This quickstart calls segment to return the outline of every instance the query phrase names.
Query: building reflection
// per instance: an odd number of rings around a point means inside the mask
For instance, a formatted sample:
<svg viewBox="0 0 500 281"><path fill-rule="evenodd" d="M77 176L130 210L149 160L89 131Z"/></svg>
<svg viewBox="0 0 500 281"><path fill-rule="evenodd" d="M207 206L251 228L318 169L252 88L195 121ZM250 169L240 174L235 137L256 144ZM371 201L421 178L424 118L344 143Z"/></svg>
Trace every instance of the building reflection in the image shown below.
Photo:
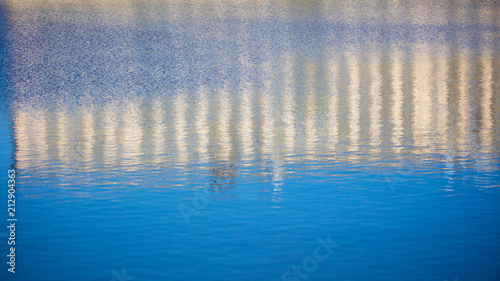
<svg viewBox="0 0 500 281"><path fill-rule="evenodd" d="M164 1L160 6L174 16L164 19L148 5L126 3L115 13L104 13L99 24L114 31L86 46L79 41L57 46L56 34L45 28L50 23L34 21L35 12L22 15L15 14L30 5L48 8L40 3L7 1L14 14L11 33L25 34L11 39L12 59L16 66L12 79L14 95L20 96L12 106L16 146L16 159L19 169L33 169L52 163L59 168L95 170L107 167L133 171L146 167L171 166L186 173L205 168L211 175L210 186L214 188L235 187L237 175L256 168L264 179L273 183L278 195L284 178L295 163L315 163L323 167L339 160L357 164L399 165L395 160L411 154L417 163L424 162L432 154L441 154L450 180L454 172L453 159L479 155L477 169L485 170L492 165L483 161L498 151L494 138L499 135L497 105L498 88L494 82L498 73L499 57L487 43L493 34L487 30L477 38L457 30L456 37L437 43L422 35L414 40L399 42L392 38L389 44L374 43L349 28L363 25L362 14L375 8L325 1L321 6L326 10L337 10L338 17L335 21L345 23L349 31L345 34L337 29L326 29L311 42L302 42L303 33L286 24L276 29L264 21L274 16L300 16L293 1L254 1L232 6L201 1L186 6L180 1ZM389 13L394 24L446 25L441 18L433 15L446 8L431 5L411 4L407 18L398 15L396 11ZM481 6L478 14L459 5L443 12L450 15L449 21L492 23L494 13ZM91 33L96 15L89 13L78 18L82 30L72 30L65 18L51 18L51 22L82 35ZM153 21L151 25L137 26L132 35L113 28L133 25L143 17ZM154 24L163 20L177 22L169 33L154 29ZM259 20L233 23L223 20L247 17ZM321 20L332 21L330 14L315 12ZM31 42L35 35L46 38L44 42ZM483 47L477 48L467 43L475 40ZM79 61L70 55L84 53ZM400 1L390 1L396 6L407 5ZM359 16L347 19L342 13ZM29 81L24 80L26 73L30 73ZM335 41L336 35L346 40ZM377 32L384 35L382 26ZM91 9L82 4L81 9Z"/></svg>

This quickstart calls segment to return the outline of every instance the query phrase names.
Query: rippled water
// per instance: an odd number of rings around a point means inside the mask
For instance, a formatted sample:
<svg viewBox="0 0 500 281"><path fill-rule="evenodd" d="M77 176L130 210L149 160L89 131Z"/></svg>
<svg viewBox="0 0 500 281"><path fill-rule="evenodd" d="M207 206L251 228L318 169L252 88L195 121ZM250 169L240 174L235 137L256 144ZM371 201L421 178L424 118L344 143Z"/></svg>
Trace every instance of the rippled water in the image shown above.
<svg viewBox="0 0 500 281"><path fill-rule="evenodd" d="M7 182L6 171L13 166L17 173L16 274L7 273L6 258L2 253L2 280L171 280L500 280L500 183L500 96L499 5L493 1L368 1L360 2L298 1L10 1L0 3L0 84L1 98L0 131L2 179ZM0 249L7 254L6 229L0 231ZM332 249L322 246L331 239Z"/></svg>

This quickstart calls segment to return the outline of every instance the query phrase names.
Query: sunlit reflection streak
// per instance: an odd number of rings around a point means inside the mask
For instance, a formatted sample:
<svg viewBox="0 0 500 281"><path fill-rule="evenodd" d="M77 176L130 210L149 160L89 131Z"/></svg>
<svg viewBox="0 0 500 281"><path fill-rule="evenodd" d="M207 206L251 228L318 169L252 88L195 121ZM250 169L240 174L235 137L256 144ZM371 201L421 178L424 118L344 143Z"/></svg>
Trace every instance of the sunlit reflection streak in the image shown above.
<svg viewBox="0 0 500 281"><path fill-rule="evenodd" d="M269 91L264 91L261 95L258 101L261 109L262 121L262 126L261 135L260 139L262 140L262 145L261 147L263 154L266 158L271 157L274 149L275 131L275 121L272 115L273 113L274 100Z"/></svg>
<svg viewBox="0 0 500 281"><path fill-rule="evenodd" d="M360 133L360 104L361 98L360 89L360 85L359 54L350 51L346 53L346 54L349 71L349 79L350 79L348 92L349 112L349 137L348 137L350 141L349 146L349 151L357 151L358 149Z"/></svg>
<svg viewBox="0 0 500 281"><path fill-rule="evenodd" d="M470 122L471 118L470 107L470 90L469 86L470 80L470 51L466 49L461 49L458 54L459 60L458 59L459 84L458 114L459 116L458 121L458 125L457 148L460 156L465 156L468 147L470 143Z"/></svg>
<svg viewBox="0 0 500 281"><path fill-rule="evenodd" d="M255 102L255 96L252 91L253 84L251 84L249 75L252 69L252 61L250 57L250 50L247 43L250 38L250 28L248 24L240 24L238 32L236 36L236 40L239 51L238 61L239 65L239 70L241 74L240 79L241 79L240 84L241 97L238 98L239 104L239 118L237 119L239 122L238 127L237 138L239 142L241 157L245 165L249 163L253 158L255 153L254 142L255 130L254 119L255 117L253 109ZM242 6L239 10L243 10Z"/></svg>
<svg viewBox="0 0 500 281"><path fill-rule="evenodd" d="M103 153L102 158L104 164L111 165L117 161L118 145L117 147L118 141L118 125L115 107L117 105L106 105L103 109L103 134L105 135L103 147ZM65 118L65 114L61 114L60 119Z"/></svg>
<svg viewBox="0 0 500 281"><path fill-rule="evenodd" d="M231 121L231 114L232 110L229 92L225 89L218 93L219 104L218 129L218 143L220 148L218 158L222 161L229 161L231 158L232 147L232 143L230 131Z"/></svg>
<svg viewBox="0 0 500 281"><path fill-rule="evenodd" d="M95 134L94 130L96 126L93 113L91 108L86 107L82 109L81 118L82 121L80 131L79 129L81 144L81 149L79 152L81 159L84 163L89 164L92 162L92 149L94 145Z"/></svg>
<svg viewBox="0 0 500 281"><path fill-rule="evenodd" d="M306 67L305 79L307 84L306 91L306 102L305 109L306 107L305 134L305 150L307 155L307 159L312 160L316 159L316 151L318 143L318 128L317 99L316 101L317 94L314 85L316 77L315 68L314 70L315 65L311 62L308 62L305 67Z"/></svg>
<svg viewBox="0 0 500 281"><path fill-rule="evenodd" d="M159 163L163 163L165 159L164 157L165 151L165 130L163 122L163 118L165 115L163 105L157 97L153 102L152 111L153 117L152 115L153 128L152 126L153 149L153 155L155 155L152 160L157 164Z"/></svg>
<svg viewBox="0 0 500 281"><path fill-rule="evenodd" d="M413 76L414 91L413 98L413 113L414 135L415 145L417 146L421 153L428 153L430 146L430 139L432 124L432 108L431 89L432 61L431 61L428 47L424 44L417 44L414 49Z"/></svg>
<svg viewBox="0 0 500 281"><path fill-rule="evenodd" d="M453 180L455 172L454 165L455 153L453 149L453 144L454 140L451 139L450 130L450 122L449 101L448 103L449 95L448 81L449 73L449 51L447 47L445 47L437 54L435 59L436 63L436 71L434 81L436 89L435 105L433 110L434 130L434 144L436 149L435 153L440 153L444 154L444 163L445 167L444 172L444 176L448 181L446 190L452 190Z"/></svg>
<svg viewBox="0 0 500 281"><path fill-rule="evenodd" d="M253 102L251 90L248 88L251 86L246 83L242 88L242 95L240 101L240 115L239 138L241 150L242 158L244 162L252 161L254 154L254 144L253 146L254 127L253 123L254 115L252 108Z"/></svg>
<svg viewBox="0 0 500 281"><path fill-rule="evenodd" d="M262 151L265 158L273 157L273 153L275 149L275 138L276 126L274 117L275 103L274 97L271 92L271 88L273 79L273 75L271 61L270 57L269 42L265 42L262 52L265 59L262 64L260 69L261 73L260 75L263 82L263 88L259 100L259 107L261 108L262 120L261 141L262 139Z"/></svg>
<svg viewBox="0 0 500 281"><path fill-rule="evenodd" d="M287 152L291 155L293 154L296 148L296 127L295 129L296 118L295 114L296 108L295 96L293 87L294 77L294 71L293 56L286 52L284 61L285 67L284 80L283 101L283 105L284 133L284 145Z"/></svg>
<svg viewBox="0 0 500 281"><path fill-rule="evenodd" d="M271 90L274 82L277 77L276 73L273 69L274 60L272 58L271 45L270 47L271 40L267 37L264 44L264 55L266 59L263 64L263 76L264 82L263 103L264 101L263 108L264 115L263 122L263 128L262 132L264 133L263 144L263 151L269 158L270 156L272 177L271 182L273 185L273 201L280 201L279 195L282 191L281 186L283 183L284 171L283 166L283 162L282 132L279 130L282 123L278 123L278 114L280 105L279 100ZM270 14L269 10L270 4L270 0L264 0L262 5L266 8L262 13L263 19L269 18ZM265 36L269 36L267 33Z"/></svg>
<svg viewBox="0 0 500 281"><path fill-rule="evenodd" d="M338 60L335 56L329 59L328 66L328 71L327 82L328 86L327 113L327 132L328 144L330 152L334 151L336 146L339 141L339 106L338 77L339 67Z"/></svg>
<svg viewBox="0 0 500 281"><path fill-rule="evenodd" d="M210 135L208 119L209 113L209 104L206 96L207 94L205 88L201 87L198 91L197 100L197 112L195 120L196 124L195 123L196 129L198 142L197 149L198 147L199 161L203 163L209 160L209 153Z"/></svg>
<svg viewBox="0 0 500 281"><path fill-rule="evenodd" d="M500 121L494 119L494 107L495 93L498 101L498 92L495 92L494 88L495 81L498 81L498 77L494 77L494 69L493 64L495 56L493 54L491 49L483 46L480 50L480 55L479 62L481 71L480 84L480 91L481 95L480 102L481 119L480 138L481 142L480 151L482 159L480 169L484 171L493 169L491 161L487 162L483 159L492 159L486 155L493 151L494 145L494 123ZM500 11L499 6L489 3L489 5L480 5L478 8L478 21L482 22L483 24L495 26L495 19L499 24L499 13ZM486 45L490 44L494 44L494 38L498 39L498 34L489 30L485 29L480 32L480 38Z"/></svg>
<svg viewBox="0 0 500 281"><path fill-rule="evenodd" d="M68 130L69 122L67 112L60 110L56 112L55 120L56 124L56 140L55 138L56 153L58 156L58 160L62 163L66 163L64 164L70 163L70 159L68 153Z"/></svg>
<svg viewBox="0 0 500 281"><path fill-rule="evenodd" d="M448 69L448 50L445 46L442 51L438 53L434 59L435 63L434 85L436 90L433 113L434 126L434 142L435 148L441 150L446 149L450 145L449 140L449 117L448 100L449 96L448 81L449 70Z"/></svg>
<svg viewBox="0 0 500 281"><path fill-rule="evenodd" d="M382 90L381 62L380 55L378 51L374 51L371 55L369 66L371 79L370 84L370 88L369 93L371 102L370 119L370 144L372 148L372 153L377 154L379 153L382 142L381 134L382 126L381 113L382 107L381 88Z"/></svg>
<svg viewBox="0 0 500 281"><path fill-rule="evenodd" d="M183 166L187 165L188 161L188 150L186 140L187 136L187 132L186 112L187 109L186 94L182 92L177 92L175 98L173 105L174 115L174 129L177 161L177 164Z"/></svg>
<svg viewBox="0 0 500 281"><path fill-rule="evenodd" d="M486 154L491 152L491 148L493 144L493 114L492 110L493 98L493 80L492 53L490 49L481 49L481 55L480 60L482 72L481 83L481 92L482 92L480 104L481 106L481 135L480 133L481 141L481 146L480 153ZM486 165L481 169L492 169L492 167ZM483 157L488 158L487 155Z"/></svg>
<svg viewBox="0 0 500 281"><path fill-rule="evenodd" d="M37 115L28 114L28 120L27 125L29 126L30 142L29 140L30 145L34 148L36 157L34 159L37 164L42 165L44 161L48 160L48 147L46 142L47 134L47 122L46 118L48 113L41 111L42 112L33 111Z"/></svg>
<svg viewBox="0 0 500 281"><path fill-rule="evenodd" d="M131 102L126 105L126 107L120 115L123 116L122 121L123 130L121 138L123 153L123 159L124 163L131 168L135 166L139 162L140 158L140 151L142 135L142 130L141 125L139 122L140 115L139 104L136 102Z"/></svg>
<svg viewBox="0 0 500 281"><path fill-rule="evenodd" d="M393 150L397 154L401 152L402 148L403 128L403 109L404 95L402 87L403 84L402 79L402 51L398 49L393 50L392 79L392 92L393 90L392 99L392 115L393 131L391 135L392 140Z"/></svg>
<svg viewBox="0 0 500 281"><path fill-rule="evenodd" d="M18 169L25 169L36 165L33 163L29 163L30 159L34 153L33 148L30 144L29 136L30 136L28 125L28 116L27 112L18 109L13 117L14 121L14 127L13 125L14 132L14 136L17 146L16 156L17 164Z"/></svg>

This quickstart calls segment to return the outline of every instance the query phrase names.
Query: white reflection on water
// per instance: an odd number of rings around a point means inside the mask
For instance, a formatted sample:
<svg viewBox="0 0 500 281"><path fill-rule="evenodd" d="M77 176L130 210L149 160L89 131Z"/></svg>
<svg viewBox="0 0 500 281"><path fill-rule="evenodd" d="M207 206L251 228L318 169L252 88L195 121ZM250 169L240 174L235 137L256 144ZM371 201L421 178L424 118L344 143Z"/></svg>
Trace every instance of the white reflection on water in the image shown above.
<svg viewBox="0 0 500 281"><path fill-rule="evenodd" d="M402 51L397 49L393 50L393 62L391 66L392 72L391 74L392 78L392 94L393 98L392 103L391 114L393 117L393 129L391 134L392 136L391 140L393 144L393 149L396 154L401 153L402 149L403 142L402 138L403 134L404 118L403 113L404 97L402 75L403 77L402 68ZM373 109L375 112L380 111L380 102L378 99L377 102L378 108ZM377 92L375 91L375 96L377 96ZM379 90L381 85L378 85ZM375 116L372 120L375 120Z"/></svg>
<svg viewBox="0 0 500 281"><path fill-rule="evenodd" d="M471 105L470 100L471 92L470 83L471 77L470 79L471 66L469 61L471 56L470 51L466 49L462 50L459 50L458 66L459 78L459 84L458 111L459 117L457 141L458 143L458 149L459 153L462 157L466 157L469 147L470 143L469 142L472 136L469 132L470 132L471 128L471 112Z"/></svg>
<svg viewBox="0 0 500 281"><path fill-rule="evenodd" d="M17 150L16 159L18 168L43 172L55 169L98 171L102 169L125 171L166 168L212 171L221 182L231 183L235 174L258 170L257 174L273 182L278 190L294 164L316 165L319 169L340 162L394 166L410 156L416 163L445 161L447 178L452 178L458 162L466 167L472 159L476 170L494 170L498 164L498 89L495 85L499 62L495 40L498 36L494 20L499 8L485 4L470 6L464 3L445 5L399 1L359 3L330 1L297 4L293 2L243 1L236 6L203 0L186 6L182 1L159 2L155 8L146 4L129 5L79 4L65 6L65 12L54 13L59 1L52 1L53 6L39 2L7 1L11 12L8 42L11 52L12 109Z"/></svg>
<svg viewBox="0 0 500 281"><path fill-rule="evenodd" d="M380 55L377 51L373 51L370 57L369 65L370 74L371 78L370 83L369 93L371 105L370 112L370 124L369 122L370 130L370 146L373 147L373 153L375 154L380 153L380 149L382 144L381 135L382 126L381 121L382 102L381 97L382 84L381 71Z"/></svg>
<svg viewBox="0 0 500 281"><path fill-rule="evenodd" d="M64 165L77 161L96 167L113 164L134 170L145 164L158 163L158 159L174 162L182 166L213 161L220 163L237 162L250 163L258 159L272 163L277 178L282 176L281 168L288 162L339 160L345 152L353 152L346 160L356 163L380 159L405 152L426 159L430 152L464 158L480 152L481 158L494 160L488 155L498 152L492 137L497 134L493 103L493 68L491 50L484 50L478 55L463 49L458 54L458 71L457 99L451 99L448 92L455 86L450 82L446 52L431 64L432 53L419 46L417 53L411 53L413 64L402 64L403 50L395 51L393 59L382 64L377 54L369 54L369 84L367 93L360 90L359 57L354 53L345 54L348 67L348 91L342 95L338 90L336 60L329 60L327 81L315 82L328 84L328 90L322 91L310 85L319 77L306 65L307 86L303 95L298 95L291 89L288 77L282 91L252 92L252 85L247 83L233 93L224 86L211 95L203 85L193 93L176 92L171 94L156 94L119 103L72 105L54 110L50 107L27 103L18 104L14 109L14 125L18 150L16 157L19 168L27 169L52 162ZM359 155L360 144L369 145L370 154ZM479 68L480 82L472 81L471 72ZM390 70L390 79L382 79L381 68ZM369 114L361 114L361 104L368 102ZM347 117L346 127L340 126L338 116ZM471 99L472 88L481 95L478 99ZM472 118L472 110L479 112L479 122ZM405 84L408 79L408 73L412 74L412 85ZM412 100L408 108L403 105L409 96ZM360 139L362 130L371 133ZM449 112L456 107L456 117ZM346 139L339 139L339 132ZM291 64L290 60L285 60L284 64ZM412 68L403 70L404 65ZM408 139L414 144L408 146Z"/></svg>
<svg viewBox="0 0 500 281"><path fill-rule="evenodd" d="M482 99L480 103L482 115L481 116L481 128L482 126L481 135L481 153L484 154L488 153L487 151L487 147L494 145L492 136L493 132L493 126L494 122L493 115L493 70L492 63L493 59L491 50L483 49L481 52L481 70L482 68L481 85ZM489 170L493 167L489 167L487 169ZM498 92L497 97L498 99Z"/></svg>
<svg viewBox="0 0 500 281"><path fill-rule="evenodd" d="M359 86L360 82L359 71L359 61L358 54L347 52L346 56L349 73L349 89L347 93L348 101L348 110L349 114L347 115L349 120L349 151L356 151L359 149L360 119L360 108L361 96Z"/></svg>

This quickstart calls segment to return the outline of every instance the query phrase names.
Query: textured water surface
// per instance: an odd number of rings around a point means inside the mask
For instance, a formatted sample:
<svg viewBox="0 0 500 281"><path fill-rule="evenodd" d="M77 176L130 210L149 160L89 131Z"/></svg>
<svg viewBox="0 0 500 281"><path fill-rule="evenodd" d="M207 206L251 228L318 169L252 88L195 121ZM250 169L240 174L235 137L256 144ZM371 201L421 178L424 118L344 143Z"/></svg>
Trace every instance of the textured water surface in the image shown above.
<svg viewBox="0 0 500 281"><path fill-rule="evenodd" d="M16 274L7 273L7 230L0 228L1 280L11 280L215 280L500 280L500 83L500 6L495 1L163 1L9 1L0 2L0 157L2 181L7 184L7 169L16 168L17 191Z"/></svg>

